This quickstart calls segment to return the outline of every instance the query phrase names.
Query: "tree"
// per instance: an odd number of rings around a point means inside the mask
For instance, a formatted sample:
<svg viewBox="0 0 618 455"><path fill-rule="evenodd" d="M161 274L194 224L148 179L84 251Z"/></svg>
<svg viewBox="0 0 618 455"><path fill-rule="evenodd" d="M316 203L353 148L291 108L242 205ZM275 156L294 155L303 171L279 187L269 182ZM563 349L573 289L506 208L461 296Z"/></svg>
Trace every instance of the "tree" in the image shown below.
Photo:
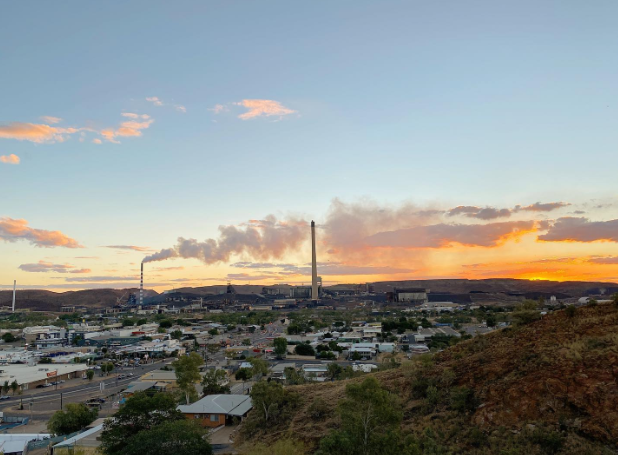
<svg viewBox="0 0 618 455"><path fill-rule="evenodd" d="M203 363L202 357L198 354L192 351L188 356L184 356L172 363L172 367L175 369L178 387L185 393L186 400L186 404L190 404L190 395L195 392L195 384L201 380L199 368Z"/></svg>
<svg viewBox="0 0 618 455"><path fill-rule="evenodd" d="M101 365L101 369L102 373L107 373L107 375L112 372L114 368L114 364L112 362L108 362L106 363L102 363Z"/></svg>
<svg viewBox="0 0 618 455"><path fill-rule="evenodd" d="M213 328L207 332L213 337L219 334L218 330L216 328Z"/></svg>
<svg viewBox="0 0 618 455"><path fill-rule="evenodd" d="M235 379L238 380L245 382L253 377L253 374L252 369L248 368L240 368L235 374Z"/></svg>
<svg viewBox="0 0 618 455"><path fill-rule="evenodd" d="M173 324L172 321L166 319L159 322L159 327L164 329L171 328Z"/></svg>
<svg viewBox="0 0 618 455"><path fill-rule="evenodd" d="M95 409L89 409L84 403L70 403L65 406L66 411L61 410L54 413L47 423L48 431L56 436L69 434L83 429L97 419L98 411Z"/></svg>
<svg viewBox="0 0 618 455"><path fill-rule="evenodd" d="M47 357L43 357L39 359L38 363L41 364L52 364L53 362L53 360L51 358Z"/></svg>
<svg viewBox="0 0 618 455"><path fill-rule="evenodd" d="M280 439L273 444L267 445L260 443L253 446L246 455L291 455L289 454L300 455L305 454L305 447L302 442L289 439Z"/></svg>
<svg viewBox="0 0 618 455"><path fill-rule="evenodd" d="M331 455L376 455L384 453L397 453L397 441L396 432L402 420L403 414L400 409L400 405L390 393L382 388L375 377L369 377L359 384L347 384L346 389L346 398L339 403L338 410L341 422L340 430L335 430L321 440L319 453Z"/></svg>
<svg viewBox="0 0 618 455"><path fill-rule="evenodd" d="M570 319L574 317L575 316L577 311L575 306L573 305L569 305L565 310L565 312L566 316Z"/></svg>
<svg viewBox="0 0 618 455"><path fill-rule="evenodd" d="M493 314L489 314L486 318L486 323L488 327L495 327L497 323L497 320L495 315Z"/></svg>
<svg viewBox="0 0 618 455"><path fill-rule="evenodd" d="M6 343L11 343L15 341L17 341L16 340L15 336L11 333L9 332L7 332L2 335L2 340Z"/></svg>
<svg viewBox="0 0 618 455"><path fill-rule="evenodd" d="M227 377L226 371L219 369L211 369L207 371L202 380L203 390L204 395L219 394L230 394L230 387L223 384Z"/></svg>
<svg viewBox="0 0 618 455"><path fill-rule="evenodd" d="M156 427L166 422L184 421L185 417L176 409L177 405L173 395L160 392L150 396L143 392L136 392L115 414L113 419L109 419L105 422L101 438L102 442L100 448L105 455L126 455L125 449L133 438L139 433ZM142 454L149 453L143 450ZM151 453L159 453L157 450Z"/></svg>
<svg viewBox="0 0 618 455"><path fill-rule="evenodd" d="M264 423L274 423L280 418L285 410L295 407L298 403L300 399L299 395L293 392L286 390L282 385L275 382L268 382L264 381L258 383L252 388L251 395L252 402L254 409L260 420Z"/></svg>
<svg viewBox="0 0 618 455"><path fill-rule="evenodd" d="M146 318L142 318L137 321L137 325L140 326L144 325L148 323L148 320Z"/></svg>
<svg viewBox="0 0 618 455"><path fill-rule="evenodd" d="M165 422L146 430L141 431L130 439L123 451L123 455L142 455L146 454L169 455L212 455L212 448L207 438L208 431L200 426L195 422L186 419L177 421Z"/></svg>
<svg viewBox="0 0 618 455"><path fill-rule="evenodd" d="M242 345L247 346L251 346L252 343L251 340L252 339L246 338L242 340Z"/></svg>
<svg viewBox="0 0 618 455"><path fill-rule="evenodd" d="M614 293L612 297L612 301L614 305L618 306L618 293Z"/></svg>
<svg viewBox="0 0 618 455"><path fill-rule="evenodd" d="M127 318L122 320L122 326L125 327L130 327L135 325L135 321L133 319Z"/></svg>
<svg viewBox="0 0 618 455"><path fill-rule="evenodd" d="M299 373L295 368L291 367L287 367L284 369L284 373L286 380L286 385L296 385L305 384L306 380L303 374Z"/></svg>
<svg viewBox="0 0 618 455"><path fill-rule="evenodd" d="M282 337L278 337L273 340L274 348L274 352L277 358L280 359L284 357L287 353L287 346L288 344L286 339Z"/></svg>
<svg viewBox="0 0 618 455"><path fill-rule="evenodd" d="M300 344L295 347L295 353L298 355L311 356L315 356L315 351L313 347L311 345L307 344Z"/></svg>
<svg viewBox="0 0 618 455"><path fill-rule="evenodd" d="M170 335L172 339L180 340L182 338L183 334L184 333L180 330L173 330Z"/></svg>
<svg viewBox="0 0 618 455"><path fill-rule="evenodd" d="M330 363L327 367L327 377L333 380L338 378L338 376L342 373L343 369L338 364L334 363Z"/></svg>
<svg viewBox="0 0 618 455"><path fill-rule="evenodd" d="M87 370L86 375L89 381L93 381L92 380L94 376L94 370L89 370L91 369Z"/></svg>
<svg viewBox="0 0 618 455"><path fill-rule="evenodd" d="M4 395L8 395L8 393L10 389L10 385L8 381L9 380L5 381L3 385L2 386L2 391Z"/></svg>
<svg viewBox="0 0 618 455"><path fill-rule="evenodd" d="M268 362L260 358L254 357L249 359L249 363L253 366L251 367L253 377L258 377L264 376L268 374L269 368Z"/></svg>
<svg viewBox="0 0 618 455"><path fill-rule="evenodd" d="M517 325L525 325L530 323L536 320L540 319L541 315L537 307L537 302L533 300L526 300L516 307L512 314L512 316L515 321Z"/></svg>
<svg viewBox="0 0 618 455"><path fill-rule="evenodd" d="M220 345L218 344L208 344L206 347L207 350L210 355L214 355L216 353L220 350Z"/></svg>
<svg viewBox="0 0 618 455"><path fill-rule="evenodd" d="M13 395L15 395L19 387L19 386L16 380L14 380L10 385L10 387L13 393Z"/></svg>

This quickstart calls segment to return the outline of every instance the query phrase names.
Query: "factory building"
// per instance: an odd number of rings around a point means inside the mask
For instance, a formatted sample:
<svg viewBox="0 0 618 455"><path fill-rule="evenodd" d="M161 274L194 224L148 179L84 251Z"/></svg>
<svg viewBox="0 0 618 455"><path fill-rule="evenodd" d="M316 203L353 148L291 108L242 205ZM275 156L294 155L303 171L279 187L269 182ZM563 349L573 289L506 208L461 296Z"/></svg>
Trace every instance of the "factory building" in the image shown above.
<svg viewBox="0 0 618 455"><path fill-rule="evenodd" d="M394 293L395 301L399 303L404 303L416 305L420 305L424 304L428 302L428 295L427 297L428 290L423 288L409 288L405 289L396 289Z"/></svg>

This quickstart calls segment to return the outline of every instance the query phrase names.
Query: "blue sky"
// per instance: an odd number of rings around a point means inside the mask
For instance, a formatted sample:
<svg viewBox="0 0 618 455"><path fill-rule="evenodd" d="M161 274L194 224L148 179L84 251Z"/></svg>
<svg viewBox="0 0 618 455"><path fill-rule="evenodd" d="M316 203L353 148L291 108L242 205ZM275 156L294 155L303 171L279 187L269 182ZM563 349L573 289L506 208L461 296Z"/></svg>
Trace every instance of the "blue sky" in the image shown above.
<svg viewBox="0 0 618 455"><path fill-rule="evenodd" d="M265 2L142 1L93 3L73 2L5 5L0 23L0 126L17 122L44 124L41 115L62 118L55 126L93 129L80 143L78 133L52 143L0 137L0 156L18 155L20 165L0 164L0 184L5 196L0 207L0 216L27 220L32 227L61 231L90 249L110 244L146 245L156 250L172 245L178 236L201 238L217 237L217 225L240 224L270 214L324 220L334 197L352 204L365 197L391 208L407 201L426 206L512 206L552 200L584 205L593 200L614 200L618 111L616 2L578 2L421 2L411 1ZM8 282L21 262L35 262L51 252L23 242L5 242L0 250L8 259L0 267L0 282ZM138 131L142 136L120 138L119 142L92 143L101 131L127 120L121 113L146 114L153 123ZM294 113L238 119L248 109L234 104L244 100L271 100ZM49 283L50 276L21 272L22 282ZM199 270L202 276L224 276L226 271ZM75 252L52 250L66 261ZM145 98L157 97L164 105L156 106ZM610 219L612 213L594 213L597 218ZM227 109L218 114L211 109L218 104Z"/></svg>

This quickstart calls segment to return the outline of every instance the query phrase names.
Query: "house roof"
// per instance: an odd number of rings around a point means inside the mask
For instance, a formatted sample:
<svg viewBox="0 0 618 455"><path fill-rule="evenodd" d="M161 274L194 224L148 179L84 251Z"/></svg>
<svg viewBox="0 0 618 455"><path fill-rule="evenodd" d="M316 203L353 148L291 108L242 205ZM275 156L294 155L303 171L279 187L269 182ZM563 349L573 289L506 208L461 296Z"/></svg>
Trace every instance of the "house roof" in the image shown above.
<svg viewBox="0 0 618 455"><path fill-rule="evenodd" d="M54 449L65 447L69 447L74 446L76 442L85 438L102 430L103 428L103 424L100 424L73 437L59 443L54 446Z"/></svg>
<svg viewBox="0 0 618 455"><path fill-rule="evenodd" d="M209 395L194 403L189 405L181 405L176 408L181 412L187 414L224 414L234 416L242 416L248 412L252 407L251 397L244 395L230 394L232 395Z"/></svg>

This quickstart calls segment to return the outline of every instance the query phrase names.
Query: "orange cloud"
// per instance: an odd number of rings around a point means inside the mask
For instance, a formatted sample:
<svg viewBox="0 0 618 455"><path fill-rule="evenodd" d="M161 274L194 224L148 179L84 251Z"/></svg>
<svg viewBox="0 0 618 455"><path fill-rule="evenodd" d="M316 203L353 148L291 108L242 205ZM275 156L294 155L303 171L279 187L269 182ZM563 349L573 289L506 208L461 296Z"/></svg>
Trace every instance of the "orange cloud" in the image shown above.
<svg viewBox="0 0 618 455"><path fill-rule="evenodd" d="M278 101L270 100L250 99L246 99L236 104L250 109L245 113L238 116L238 118L245 120L257 117L264 116L268 117L271 116L283 116L295 113L297 112L283 106Z"/></svg>
<svg viewBox="0 0 618 455"><path fill-rule="evenodd" d="M18 240L27 240L32 244L39 247L52 247L83 248L78 242L59 231L51 231L32 228L28 226L28 222L23 219L14 219L3 216L0 220L0 239L5 241L14 242Z"/></svg>
<svg viewBox="0 0 618 455"><path fill-rule="evenodd" d="M9 154L11 155L6 155L0 156L0 161L1 163L10 164L16 165L20 163L20 159L17 155L13 154Z"/></svg>
<svg viewBox="0 0 618 455"><path fill-rule="evenodd" d="M96 138L92 140L93 143L98 145L102 144L102 143L101 139Z"/></svg>
<svg viewBox="0 0 618 455"><path fill-rule="evenodd" d="M453 244L460 244L466 246L492 247L497 246L509 240L518 238L530 232L536 231L542 223L538 223L534 221L515 221L511 222L465 225L461 224L439 224L423 226L417 226L410 228L376 233L365 239L366 245L374 247L401 248L439 248L448 247Z"/></svg>
<svg viewBox="0 0 618 455"><path fill-rule="evenodd" d="M129 113L124 113L123 116L133 118L140 118L145 120L141 122L133 120L126 121L120 124L119 128L115 130L109 129L103 130L100 134L108 141L114 143L120 143L116 138L120 136L125 137L138 137L142 135L141 130L146 129L155 121L148 116Z"/></svg>
<svg viewBox="0 0 618 455"><path fill-rule="evenodd" d="M64 142L68 137L68 135L76 133L81 130L74 128L62 128L54 127L44 124L38 124L17 122L13 122L4 126L0 126L0 138L20 140L25 140L37 143L54 142Z"/></svg>

